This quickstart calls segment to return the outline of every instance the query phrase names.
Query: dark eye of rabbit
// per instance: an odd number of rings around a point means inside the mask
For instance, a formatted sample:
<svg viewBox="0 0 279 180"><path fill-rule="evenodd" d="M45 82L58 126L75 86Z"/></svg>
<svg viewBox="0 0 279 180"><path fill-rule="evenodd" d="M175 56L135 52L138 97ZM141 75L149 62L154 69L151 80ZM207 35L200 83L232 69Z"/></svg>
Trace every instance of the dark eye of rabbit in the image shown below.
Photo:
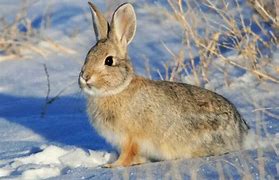
<svg viewBox="0 0 279 180"><path fill-rule="evenodd" d="M114 65L113 64L113 57L112 56L108 56L105 60L105 65L110 66Z"/></svg>

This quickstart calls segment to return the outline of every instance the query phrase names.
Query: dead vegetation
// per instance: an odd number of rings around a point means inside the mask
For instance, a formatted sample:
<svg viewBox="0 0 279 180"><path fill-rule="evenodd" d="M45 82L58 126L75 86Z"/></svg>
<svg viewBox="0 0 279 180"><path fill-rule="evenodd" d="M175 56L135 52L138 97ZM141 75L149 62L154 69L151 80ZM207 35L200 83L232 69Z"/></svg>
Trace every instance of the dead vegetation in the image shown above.
<svg viewBox="0 0 279 180"><path fill-rule="evenodd" d="M75 52L74 50L70 49L59 44L54 41L41 33L42 28L47 28L49 21L49 17L45 17L42 21L43 26L40 28L34 28L32 24L33 20L28 16L28 12L32 7L33 4L37 2L29 0L25 0L18 6L20 7L12 19L10 20L11 17L7 17L3 15L0 18L0 61L7 60L17 59L23 57L27 57L31 54L38 54L45 58L50 54L54 52L57 52L69 54L74 54Z"/></svg>
<svg viewBox="0 0 279 180"><path fill-rule="evenodd" d="M171 10L162 9L165 17L178 23L182 31L182 44L180 53L175 53L163 43L163 45L173 58L170 62L174 62L175 66L166 65L166 72L171 68L171 73L161 73L167 76L163 79L175 80L173 79L181 80L185 74L189 74L189 70L194 76L196 86L201 86L210 81L209 73L216 68L223 72L226 78L224 83L229 86L230 82L229 75L226 67L229 65L249 72L255 76L260 80L266 80L279 83L278 74L278 67L273 66L272 50L277 47L277 41L276 30L266 29L263 23L267 23L254 14L248 19L242 14L249 8L246 3L241 3L236 0L225 0L221 1L205 0L194 1L168 0ZM227 57L223 51L230 51L237 55L237 58ZM213 62L217 59L222 62L222 66ZM257 33L251 26L255 26L259 29ZM195 60L198 56L199 64L197 67ZM190 50L185 53L185 49Z"/></svg>
<svg viewBox="0 0 279 180"><path fill-rule="evenodd" d="M265 22L271 22L271 25L278 30L279 30L279 1L277 0L248 0L249 3L255 10Z"/></svg>

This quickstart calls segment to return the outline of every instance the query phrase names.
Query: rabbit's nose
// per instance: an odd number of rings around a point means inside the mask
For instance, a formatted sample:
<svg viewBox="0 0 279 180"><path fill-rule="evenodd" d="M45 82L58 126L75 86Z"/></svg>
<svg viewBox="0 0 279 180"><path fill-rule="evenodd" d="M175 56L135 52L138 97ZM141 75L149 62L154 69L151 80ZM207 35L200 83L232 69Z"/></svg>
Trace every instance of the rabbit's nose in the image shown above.
<svg viewBox="0 0 279 180"><path fill-rule="evenodd" d="M87 83L90 78L87 74L86 76L82 71L79 76L79 81L78 82L80 87L81 87L87 84Z"/></svg>
<svg viewBox="0 0 279 180"><path fill-rule="evenodd" d="M80 74L80 78L84 80L86 82L90 79L90 75L86 74L82 72Z"/></svg>
<svg viewBox="0 0 279 180"><path fill-rule="evenodd" d="M83 75L83 79L87 82L90 80L90 76L87 74L85 75Z"/></svg>

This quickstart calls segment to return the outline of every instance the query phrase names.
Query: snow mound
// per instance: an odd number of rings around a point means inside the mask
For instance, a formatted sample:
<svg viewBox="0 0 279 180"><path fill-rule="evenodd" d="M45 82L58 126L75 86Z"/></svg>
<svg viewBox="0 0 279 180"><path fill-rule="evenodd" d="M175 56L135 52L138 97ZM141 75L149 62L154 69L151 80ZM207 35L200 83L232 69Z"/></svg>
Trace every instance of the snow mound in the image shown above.
<svg viewBox="0 0 279 180"><path fill-rule="evenodd" d="M13 176L17 179L44 179L68 173L64 170L69 170L73 168L83 167L84 168L94 168L113 161L116 159L116 154L98 151L94 151L90 150L86 151L80 148L74 148L76 147L68 148L63 148L53 145L43 145L37 152L24 157L16 158L8 163L3 167L0 166L0 178L10 177Z"/></svg>

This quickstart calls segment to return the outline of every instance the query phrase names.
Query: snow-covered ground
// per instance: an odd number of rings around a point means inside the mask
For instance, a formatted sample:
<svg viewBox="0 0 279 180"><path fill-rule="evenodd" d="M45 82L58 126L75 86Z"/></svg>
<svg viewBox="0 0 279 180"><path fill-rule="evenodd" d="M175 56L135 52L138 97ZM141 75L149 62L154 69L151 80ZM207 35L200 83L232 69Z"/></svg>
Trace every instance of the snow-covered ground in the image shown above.
<svg viewBox="0 0 279 180"><path fill-rule="evenodd" d="M255 137L262 142L262 148L230 153L223 156L161 162L152 163L126 168L105 169L100 167L105 163L116 160L117 154L114 149L101 138L89 124L85 108L85 98L77 83L78 75L88 50L95 42L89 9L86 1L78 0L67 0L53 1L36 1L29 10L30 17L39 22L46 14L50 14L52 21L51 26L40 30L43 37L48 37L67 50L60 48L54 49L46 42L39 43L37 47L49 49L46 57L28 51L24 52L26 56L13 60L0 62L0 179L44 179L48 178L59 179L123 179L128 178L135 179L156 178L161 179L162 177L175 179L206 178L244 178L273 179L279 178L278 138L279 126L278 119L271 116L259 114L259 108L270 108L270 112L278 116L279 88L278 84L270 82L259 83L254 75L247 73L238 74L233 68L228 68L228 72L237 75L231 77L232 82L229 87L224 86L224 73L217 71L209 75L215 78L205 86L214 90L231 100L238 108L251 127L253 132L259 132L264 135ZM170 55L162 45L162 41L175 51L179 49L180 44L177 40L179 30L175 29L173 24L149 15L141 6L142 0L135 3L138 21L137 34L129 49L137 74L145 75L145 58L149 59L151 69L155 72L162 67L162 62L169 59ZM10 1L2 0L0 4L0 16L13 16L13 12L17 10L21 1L17 0ZM48 86L45 66L49 74L50 90L50 98L60 95L52 104L45 105ZM101 10L106 8L102 0L94 1ZM279 68L279 52L274 55L275 63ZM184 81L192 84L192 77L185 77ZM251 101L258 105L257 107L252 106ZM153 78L158 78L155 73ZM265 121L257 121L262 118ZM263 127L260 131L257 127Z"/></svg>

